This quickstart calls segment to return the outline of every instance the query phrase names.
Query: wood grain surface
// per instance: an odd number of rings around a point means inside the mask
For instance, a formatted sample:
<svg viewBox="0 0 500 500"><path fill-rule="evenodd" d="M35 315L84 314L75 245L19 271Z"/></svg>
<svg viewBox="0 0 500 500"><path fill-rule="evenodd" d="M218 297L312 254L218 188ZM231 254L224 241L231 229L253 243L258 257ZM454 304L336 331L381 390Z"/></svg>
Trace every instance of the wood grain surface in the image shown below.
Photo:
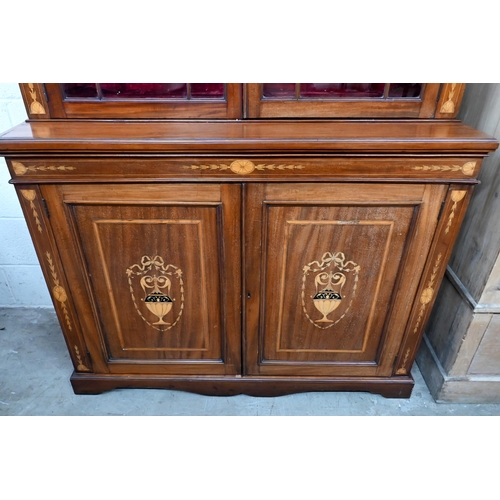
<svg viewBox="0 0 500 500"><path fill-rule="evenodd" d="M44 153L65 152L79 152L87 155L93 152L127 152L134 151L138 153L161 152L214 152L245 151L292 152L296 151L323 152L380 152L386 153L431 152L450 153L479 151L482 155L497 148L497 142L489 136L457 121L410 120L406 121L309 121L303 122L285 121L273 122L265 121L181 122L106 122L62 120L24 123L0 135L0 154L35 152L39 156Z"/></svg>

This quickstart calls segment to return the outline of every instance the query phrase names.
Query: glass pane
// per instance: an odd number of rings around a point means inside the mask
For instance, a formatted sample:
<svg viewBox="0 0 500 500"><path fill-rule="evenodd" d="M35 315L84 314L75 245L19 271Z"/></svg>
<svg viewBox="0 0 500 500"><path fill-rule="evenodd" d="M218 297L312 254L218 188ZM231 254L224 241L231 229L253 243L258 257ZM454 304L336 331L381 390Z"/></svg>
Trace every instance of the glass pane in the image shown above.
<svg viewBox="0 0 500 500"><path fill-rule="evenodd" d="M72 98L97 98L97 91L95 83L64 83L63 86L65 97Z"/></svg>
<svg viewBox="0 0 500 500"><path fill-rule="evenodd" d="M191 83L191 98L215 99L219 99L224 98L224 83Z"/></svg>
<svg viewBox="0 0 500 500"><path fill-rule="evenodd" d="M266 98L293 99L295 99L295 83L263 83L263 97Z"/></svg>
<svg viewBox="0 0 500 500"><path fill-rule="evenodd" d="M302 83L300 86L300 97L306 98L327 99L350 98L383 98L385 83Z"/></svg>
<svg viewBox="0 0 500 500"><path fill-rule="evenodd" d="M422 84L420 83L392 83L391 82L388 97L405 98L415 98L420 96Z"/></svg>
<svg viewBox="0 0 500 500"><path fill-rule="evenodd" d="M112 98L121 98L126 99L131 98L135 99L148 98L187 98L187 87L186 83L100 83L103 97Z"/></svg>

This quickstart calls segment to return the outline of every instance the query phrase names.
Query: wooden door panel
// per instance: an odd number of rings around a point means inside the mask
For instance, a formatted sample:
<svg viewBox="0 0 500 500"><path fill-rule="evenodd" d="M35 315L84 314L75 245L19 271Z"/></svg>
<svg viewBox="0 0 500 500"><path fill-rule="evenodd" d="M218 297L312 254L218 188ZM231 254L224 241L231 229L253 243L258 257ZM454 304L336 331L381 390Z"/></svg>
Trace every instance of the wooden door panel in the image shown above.
<svg viewBox="0 0 500 500"><path fill-rule="evenodd" d="M142 207L74 206L75 222L80 234L84 253L86 257L103 326L103 330L111 358L138 359L221 359L220 283L217 274L209 271L219 267L217 241L217 207Z"/></svg>
<svg viewBox="0 0 500 500"><path fill-rule="evenodd" d="M275 225L273 249L269 244L269 258L266 270L266 331L276 332L276 346L267 336L264 351L264 359L324 360L328 362L334 352L337 360L374 361L384 319L415 207L285 207L268 205L268 227Z"/></svg>
<svg viewBox="0 0 500 500"><path fill-rule="evenodd" d="M153 373L237 373L239 365L239 311L227 311L228 307L234 308L233 295L240 296L239 274L231 272L232 280L226 280L226 269L234 268L232 254L227 256L228 249L238 248L240 242L228 241L228 235L239 231L239 220L227 217L233 210L239 214L239 185L230 187L177 185L175 190L170 186L112 186L107 193L97 187L85 186L59 186L59 196L65 207L57 216L65 218L60 224L70 230L78 248L81 267L87 277L82 277L87 283L95 312L96 332L86 334L99 336L102 348L100 353L110 372L142 372L141 364L148 365L147 371Z"/></svg>
<svg viewBox="0 0 500 500"><path fill-rule="evenodd" d="M411 305L424 259L428 252L440 204L430 195L442 196L440 187L422 186L389 186L387 190L374 186L320 185L296 185L293 190L274 185L264 188L250 188L246 202L253 220L248 224L247 238L255 239L257 230L262 231L263 245L262 251L247 254L247 269L259 270L263 279L255 300L259 301L258 319L251 299L247 309L247 366L251 373L270 374L347 375L388 375L404 331L405 319ZM252 278L247 278L247 288L259 286Z"/></svg>

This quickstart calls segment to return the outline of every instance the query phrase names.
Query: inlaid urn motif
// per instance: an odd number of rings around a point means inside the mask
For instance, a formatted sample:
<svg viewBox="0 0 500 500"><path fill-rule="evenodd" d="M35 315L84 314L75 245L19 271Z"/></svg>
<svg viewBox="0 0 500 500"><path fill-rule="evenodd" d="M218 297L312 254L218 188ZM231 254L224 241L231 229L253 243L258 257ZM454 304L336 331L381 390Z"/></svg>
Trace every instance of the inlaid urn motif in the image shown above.
<svg viewBox="0 0 500 500"><path fill-rule="evenodd" d="M135 309L142 319L150 326L161 331L169 330L178 323L182 315L184 307L184 283L182 270L173 264L165 264L163 258L157 255L153 257L143 256L140 263L130 266L126 271L130 292ZM173 296L173 288L175 283L178 295L177 296L180 302L177 315L172 318L170 314L176 300ZM139 289L137 281L141 287L143 295L138 301L137 297ZM171 322L163 320L166 316ZM151 315L156 317L152 320Z"/></svg>
<svg viewBox="0 0 500 500"><path fill-rule="evenodd" d="M169 313L172 308L172 298L161 290L167 288L167 293L170 293L171 283L170 279L165 276L154 276L144 276L140 281L141 286L146 294L144 299L143 299L147 307L154 315L158 316L159 320L152 324L157 325L166 325L171 324L163 321L163 317ZM147 293L151 288L153 289L151 293Z"/></svg>
<svg viewBox="0 0 500 500"><path fill-rule="evenodd" d="M333 290L334 286L341 289L346 279L342 273L325 272L317 275L315 279L316 287L327 284L323 289L315 294L313 298L314 305L319 312L324 316L320 319L316 320L317 323L331 323L334 321L326 317L339 306L342 300L342 295L338 292Z"/></svg>
<svg viewBox="0 0 500 500"><path fill-rule="evenodd" d="M350 308L356 292L360 270L360 266L352 261L346 261L345 255L341 252L325 252L320 261L312 261L303 267L301 298L303 310L308 320L316 327L322 329L330 328L341 320L346 315ZM310 280L314 279L315 294L310 297L315 308L322 316L316 320L310 306L310 302L306 296L306 289ZM331 314L339 308L341 304L345 305L337 316ZM348 292L344 294L343 289L348 282Z"/></svg>

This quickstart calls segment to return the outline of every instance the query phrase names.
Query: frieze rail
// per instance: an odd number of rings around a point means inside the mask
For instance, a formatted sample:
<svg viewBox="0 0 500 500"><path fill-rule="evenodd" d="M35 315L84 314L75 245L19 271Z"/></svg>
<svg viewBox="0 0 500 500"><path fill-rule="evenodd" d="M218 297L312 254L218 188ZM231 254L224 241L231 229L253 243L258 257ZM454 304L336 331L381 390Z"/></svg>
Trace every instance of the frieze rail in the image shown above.
<svg viewBox="0 0 500 500"><path fill-rule="evenodd" d="M20 175L20 176L24 175L29 172L33 172L35 173L38 171L44 172L45 171L67 171L76 170L76 167L70 166L26 166L22 163L17 161L12 161L12 166L16 175Z"/></svg>
<svg viewBox="0 0 500 500"><path fill-rule="evenodd" d="M304 170L308 167L300 164L256 164L249 160L236 160L228 164L227 163L213 164L185 165L180 168L185 170L196 171L219 171L223 172L230 171L239 175L247 175L257 171L262 172L266 171L277 172L281 172L297 170ZM461 165L457 164L447 165L418 165L403 167L422 172L438 172L449 173L459 172L466 176L473 176L477 165L477 161L470 161ZM78 170L75 166L59 165L26 165L18 161L12 161L12 167L16 175L22 176L28 173L57 172L65 172ZM401 165L395 168L400 169Z"/></svg>
<svg viewBox="0 0 500 500"><path fill-rule="evenodd" d="M464 175L471 176L473 175L476 166L476 162L474 161L472 162L467 162L461 166L459 165L430 165L414 166L412 170L429 171L454 172L461 171Z"/></svg>
<svg viewBox="0 0 500 500"><path fill-rule="evenodd" d="M249 160L236 160L229 164L195 165L184 166L183 169L194 170L222 170L220 171L230 170L235 173L241 175L246 175L251 173L255 170L262 171L269 170L273 171L276 170L280 171L291 170L300 170L306 168L301 165L288 165L282 164L278 165L272 164L261 164L257 165Z"/></svg>

